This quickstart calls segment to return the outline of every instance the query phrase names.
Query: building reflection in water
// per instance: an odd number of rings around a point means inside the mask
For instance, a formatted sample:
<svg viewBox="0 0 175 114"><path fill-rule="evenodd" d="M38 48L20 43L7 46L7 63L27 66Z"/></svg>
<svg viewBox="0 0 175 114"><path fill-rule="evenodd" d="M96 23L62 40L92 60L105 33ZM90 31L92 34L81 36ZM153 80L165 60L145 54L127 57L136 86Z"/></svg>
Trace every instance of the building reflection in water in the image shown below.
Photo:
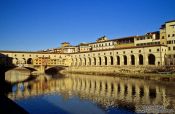
<svg viewBox="0 0 175 114"><path fill-rule="evenodd" d="M156 81L147 81L135 79L127 79L115 77L98 76L82 75L69 75L64 78L60 78L56 79L52 78L45 75L41 75L43 76L39 76L36 80L27 82L19 83L13 85L12 90L13 91L8 94L8 97L14 100L27 98L30 97L53 93L55 92L61 94L66 99L71 98L69 97L78 96L80 99L85 100L89 100L97 104L106 109L109 107L117 107L124 106L124 107L128 106L131 108L137 108L137 106L144 105L159 105L163 106L168 109L168 108L172 108L175 109L175 98L169 95L170 92L175 91L170 88L167 89L166 85L157 83L154 82Z"/></svg>

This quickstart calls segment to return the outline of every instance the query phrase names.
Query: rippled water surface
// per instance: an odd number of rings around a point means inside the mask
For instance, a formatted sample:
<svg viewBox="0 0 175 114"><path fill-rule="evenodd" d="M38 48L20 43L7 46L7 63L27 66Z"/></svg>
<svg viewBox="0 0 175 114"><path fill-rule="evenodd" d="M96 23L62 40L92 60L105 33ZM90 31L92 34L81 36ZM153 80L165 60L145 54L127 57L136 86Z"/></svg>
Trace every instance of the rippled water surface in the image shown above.
<svg viewBox="0 0 175 114"><path fill-rule="evenodd" d="M87 75L67 75L64 77L59 78L59 76L52 76L44 74L39 76L31 80L26 80L26 73L22 72L22 74L18 71L9 71L6 81L12 82L12 87L7 96L18 104L31 114L93 114L119 114L128 113L128 114L144 112L158 113L173 113L175 109L175 82L162 82L143 80L135 79L131 79L116 77L101 76ZM23 77L25 73L25 78Z"/></svg>

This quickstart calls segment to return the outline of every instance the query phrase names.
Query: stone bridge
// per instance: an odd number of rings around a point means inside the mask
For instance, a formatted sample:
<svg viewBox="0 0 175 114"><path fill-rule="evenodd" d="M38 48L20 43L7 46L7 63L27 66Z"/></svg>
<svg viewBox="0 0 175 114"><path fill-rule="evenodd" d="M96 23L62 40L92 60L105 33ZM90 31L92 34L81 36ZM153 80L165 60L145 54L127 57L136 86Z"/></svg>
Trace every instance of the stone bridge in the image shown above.
<svg viewBox="0 0 175 114"><path fill-rule="evenodd" d="M23 68L26 68L32 71L37 71L39 73L43 73L47 70L51 68L60 67L62 68L66 66L60 65L46 65L48 66L44 65L40 65L36 66L31 64L21 64L16 66Z"/></svg>
<svg viewBox="0 0 175 114"><path fill-rule="evenodd" d="M11 65L21 67L29 68L34 69L40 72L43 72L48 69L52 67L61 66L59 67L70 66L71 62L70 56L69 56L65 54L46 53L42 52L34 52L16 51L0 51L0 65L11 66Z"/></svg>

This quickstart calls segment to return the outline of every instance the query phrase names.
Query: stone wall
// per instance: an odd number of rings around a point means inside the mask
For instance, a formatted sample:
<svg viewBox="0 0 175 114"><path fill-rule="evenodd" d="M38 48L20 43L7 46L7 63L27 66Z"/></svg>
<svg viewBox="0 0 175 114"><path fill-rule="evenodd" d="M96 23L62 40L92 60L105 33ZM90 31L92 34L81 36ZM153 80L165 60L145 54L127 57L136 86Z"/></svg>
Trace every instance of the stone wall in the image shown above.
<svg viewBox="0 0 175 114"><path fill-rule="evenodd" d="M144 73L142 74L147 73L154 73L160 70L161 69L163 69L163 67L147 66L148 67L139 66L141 67L131 66L106 66L100 67L87 66L83 67L68 67L62 72L77 73L92 74L112 74L110 75L117 74L137 74Z"/></svg>

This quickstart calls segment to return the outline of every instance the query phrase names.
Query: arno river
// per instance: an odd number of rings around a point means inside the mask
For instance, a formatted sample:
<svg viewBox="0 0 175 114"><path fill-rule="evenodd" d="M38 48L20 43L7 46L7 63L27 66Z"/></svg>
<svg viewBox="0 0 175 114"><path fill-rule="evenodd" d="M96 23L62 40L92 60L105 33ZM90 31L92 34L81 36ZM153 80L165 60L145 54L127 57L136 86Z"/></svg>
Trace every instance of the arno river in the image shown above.
<svg viewBox="0 0 175 114"><path fill-rule="evenodd" d="M29 74L27 71L19 70L9 70L6 74L6 81L11 82L12 84L11 88L7 95L7 97L14 101L28 112L32 114L107 114L144 113L175 113L175 82L164 82L135 79L124 78L108 76L82 75L78 74L68 75L61 77L58 75L45 75L47 74L40 75L32 79L28 80Z"/></svg>

